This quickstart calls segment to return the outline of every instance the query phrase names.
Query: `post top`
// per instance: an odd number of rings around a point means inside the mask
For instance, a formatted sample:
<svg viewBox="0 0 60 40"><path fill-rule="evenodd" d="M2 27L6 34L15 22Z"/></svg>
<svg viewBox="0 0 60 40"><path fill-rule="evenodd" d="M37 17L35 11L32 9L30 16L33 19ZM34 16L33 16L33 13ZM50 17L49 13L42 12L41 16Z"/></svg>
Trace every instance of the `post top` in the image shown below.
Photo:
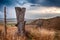
<svg viewBox="0 0 60 40"><path fill-rule="evenodd" d="M20 8L22 7L15 7L15 8L26 9L25 7Z"/></svg>

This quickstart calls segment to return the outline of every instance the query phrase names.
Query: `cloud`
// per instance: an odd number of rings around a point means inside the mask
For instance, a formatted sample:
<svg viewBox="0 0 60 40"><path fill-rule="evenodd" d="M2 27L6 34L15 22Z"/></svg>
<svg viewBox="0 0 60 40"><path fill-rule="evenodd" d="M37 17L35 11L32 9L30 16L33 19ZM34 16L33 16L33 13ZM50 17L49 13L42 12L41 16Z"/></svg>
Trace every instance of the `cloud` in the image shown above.
<svg viewBox="0 0 60 40"><path fill-rule="evenodd" d="M60 7L60 0L27 0L28 2L33 4L37 4L41 6L53 6Z"/></svg>
<svg viewBox="0 0 60 40"><path fill-rule="evenodd" d="M4 12L2 11L4 6L7 6L7 18L16 18L15 8L14 7L26 7L26 14L25 14L25 18L47 18L49 16L49 17L53 17L54 15L57 16L60 12L59 10L60 10L60 8L59 9L57 3L54 3L53 1L50 1L50 0L0 0L0 15L2 17L3 14L2 13ZM57 6L56 8L55 6ZM55 13L57 13L56 15ZM51 9L53 9L51 10ZM55 5L56 4L56 5ZM60 4L59 4L60 5ZM48 13L48 14L47 14ZM51 15L50 15L51 14Z"/></svg>
<svg viewBox="0 0 60 40"><path fill-rule="evenodd" d="M49 14L55 13L60 14L60 8L56 7L37 7L33 8L30 8L29 12L28 10L27 13L31 13L35 14L35 13L39 14L43 13L42 14L50 13Z"/></svg>
<svg viewBox="0 0 60 40"><path fill-rule="evenodd" d="M15 8L14 7L10 8L12 7L7 7L7 11L6 15L7 13L7 18L16 18Z"/></svg>
<svg viewBox="0 0 60 40"><path fill-rule="evenodd" d="M0 11L0 18L4 18L4 16L3 12Z"/></svg>
<svg viewBox="0 0 60 40"><path fill-rule="evenodd" d="M7 7L12 6L13 6L17 3L16 0L0 0L0 11L2 11L4 6L9 6Z"/></svg>
<svg viewBox="0 0 60 40"><path fill-rule="evenodd" d="M30 7L30 9L26 10L26 14L25 18L36 19L41 18L45 18L45 19L54 17L59 16L60 16L60 8L58 7L45 7L41 6L43 7L39 6L33 6L35 7Z"/></svg>
<svg viewBox="0 0 60 40"><path fill-rule="evenodd" d="M26 3L26 1L23 0L0 0L0 17L3 18L3 14L2 13L4 12L4 8L3 7L6 6L6 9L7 9L7 18L16 18L15 7L25 7L29 9L31 3ZM26 3L26 4L25 3Z"/></svg>
<svg viewBox="0 0 60 40"><path fill-rule="evenodd" d="M3 5L10 6L15 4L16 2L16 0L0 0L0 4Z"/></svg>
<svg viewBox="0 0 60 40"><path fill-rule="evenodd" d="M51 13L53 14L47 14L49 13L45 14L47 13L43 14L39 14L35 13L37 14L30 13L26 15L25 18L30 19L47 19L52 18L58 16L60 16L60 14L54 13L56 14Z"/></svg>
<svg viewBox="0 0 60 40"><path fill-rule="evenodd" d="M2 11L4 6L9 7L14 7L19 6L19 7L24 5L25 6L24 4L28 4L29 3L25 0L0 0L0 11Z"/></svg>

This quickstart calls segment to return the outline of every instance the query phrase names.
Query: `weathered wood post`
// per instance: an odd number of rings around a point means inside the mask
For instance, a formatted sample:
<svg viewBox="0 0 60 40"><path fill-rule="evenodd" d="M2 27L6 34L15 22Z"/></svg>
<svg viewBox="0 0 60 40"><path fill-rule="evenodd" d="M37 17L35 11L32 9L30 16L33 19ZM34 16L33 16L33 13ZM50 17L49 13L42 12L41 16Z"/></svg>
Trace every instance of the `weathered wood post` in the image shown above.
<svg viewBox="0 0 60 40"><path fill-rule="evenodd" d="M24 34L24 28L25 28L24 24L24 20L25 12L26 8L15 7L17 19L17 22L18 26L17 24L18 30L19 35L23 36Z"/></svg>
<svg viewBox="0 0 60 40"><path fill-rule="evenodd" d="M6 7L4 7L4 35L8 34L7 33L7 29L6 22Z"/></svg>

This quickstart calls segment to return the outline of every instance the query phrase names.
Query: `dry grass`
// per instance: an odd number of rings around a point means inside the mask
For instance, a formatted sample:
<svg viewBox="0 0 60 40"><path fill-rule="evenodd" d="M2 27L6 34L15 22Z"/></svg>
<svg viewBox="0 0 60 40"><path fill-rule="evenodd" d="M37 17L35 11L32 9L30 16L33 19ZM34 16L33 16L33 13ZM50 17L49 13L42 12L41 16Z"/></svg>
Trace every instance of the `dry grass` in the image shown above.
<svg viewBox="0 0 60 40"><path fill-rule="evenodd" d="M0 26L0 31L1 29L0 34L0 40L60 40L60 32L59 31L57 32L54 30L50 30L42 28L36 27L36 25L26 25L25 29L26 31L26 36L22 37L17 34L17 27L10 27L12 26L7 27L7 35L8 36L4 37L3 32L3 26Z"/></svg>
<svg viewBox="0 0 60 40"><path fill-rule="evenodd" d="M26 31L29 32L29 33L32 38L30 39L39 40L54 40L55 35L55 31L53 30L49 30L41 28L37 28L32 26L33 27L28 27L27 25Z"/></svg>
<svg viewBox="0 0 60 40"><path fill-rule="evenodd" d="M4 28L3 26L4 25L0 26L0 40L26 40L26 37L24 36L19 36L17 33L17 27L14 26L10 27L12 26L7 27L7 35L5 37L3 32Z"/></svg>

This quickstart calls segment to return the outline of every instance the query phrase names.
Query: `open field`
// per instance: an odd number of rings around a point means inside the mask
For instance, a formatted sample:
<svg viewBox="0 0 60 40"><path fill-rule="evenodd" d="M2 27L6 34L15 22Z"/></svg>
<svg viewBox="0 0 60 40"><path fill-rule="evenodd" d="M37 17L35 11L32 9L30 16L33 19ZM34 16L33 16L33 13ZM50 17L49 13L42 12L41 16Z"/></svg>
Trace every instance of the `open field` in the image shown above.
<svg viewBox="0 0 60 40"><path fill-rule="evenodd" d="M60 31L58 30L52 30L54 29L49 30L44 28L37 27L37 25L27 25L25 26L26 36L23 37L19 36L18 38L17 31L17 27L10 25L8 25L7 28L7 33L6 40L60 40ZM2 30L2 34L3 34L3 30L4 26L2 25L0 25L0 30ZM3 37L0 33L0 40L3 40ZM4 40L5 40L5 39L4 38Z"/></svg>

